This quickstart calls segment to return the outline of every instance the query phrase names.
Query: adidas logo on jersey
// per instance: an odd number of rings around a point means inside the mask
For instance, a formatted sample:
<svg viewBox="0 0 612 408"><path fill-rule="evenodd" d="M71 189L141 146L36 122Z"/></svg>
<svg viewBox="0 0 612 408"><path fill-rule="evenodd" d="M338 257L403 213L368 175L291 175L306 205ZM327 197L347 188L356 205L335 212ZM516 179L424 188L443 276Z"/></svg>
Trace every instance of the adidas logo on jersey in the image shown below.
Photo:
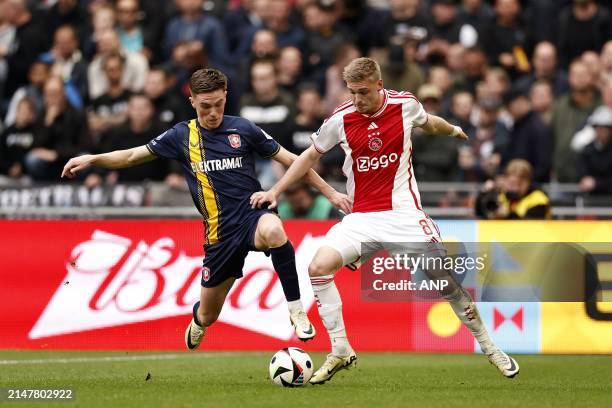
<svg viewBox="0 0 612 408"><path fill-rule="evenodd" d="M373 122L371 122L367 129L367 130L371 130L378 129L378 126Z"/></svg>

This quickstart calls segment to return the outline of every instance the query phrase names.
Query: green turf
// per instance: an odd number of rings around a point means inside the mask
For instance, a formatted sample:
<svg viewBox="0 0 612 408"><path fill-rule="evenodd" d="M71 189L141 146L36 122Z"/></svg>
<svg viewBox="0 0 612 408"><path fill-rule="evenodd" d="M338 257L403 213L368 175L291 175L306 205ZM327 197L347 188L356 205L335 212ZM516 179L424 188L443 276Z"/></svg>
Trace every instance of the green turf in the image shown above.
<svg viewBox="0 0 612 408"><path fill-rule="evenodd" d="M14 387L35 388L72 387L76 394L76 401L51 404L55 406L104 407L239 407L291 407L296 406L321 407L470 407L595 407L612 406L612 356L517 356L522 372L513 380L505 379L480 355L359 353L359 368L341 372L330 382L324 385L287 389L272 385L267 378L268 361L272 353L173 353L166 360L98 361L6 364L6 360L27 360L120 357L148 358L156 353L58 352L35 352L1 351L0 359L0 388ZM0 406L48 406L46 403L13 403L0 402ZM311 353L316 366L324 360L324 354ZM152 379L145 381L148 372Z"/></svg>

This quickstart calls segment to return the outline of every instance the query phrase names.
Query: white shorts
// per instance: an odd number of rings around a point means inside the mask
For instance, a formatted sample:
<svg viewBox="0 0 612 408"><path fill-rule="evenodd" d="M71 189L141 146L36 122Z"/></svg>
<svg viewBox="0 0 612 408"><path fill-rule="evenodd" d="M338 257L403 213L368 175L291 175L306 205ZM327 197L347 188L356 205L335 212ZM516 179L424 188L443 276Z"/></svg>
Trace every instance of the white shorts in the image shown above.
<svg viewBox="0 0 612 408"><path fill-rule="evenodd" d="M342 255L343 265L352 265L356 267L355 263L361 259L362 243L413 243L442 242L442 240L438 226L426 213L416 210L392 210L379 212L353 213L345 216L342 221L331 228L326 235L324 245L335 249Z"/></svg>

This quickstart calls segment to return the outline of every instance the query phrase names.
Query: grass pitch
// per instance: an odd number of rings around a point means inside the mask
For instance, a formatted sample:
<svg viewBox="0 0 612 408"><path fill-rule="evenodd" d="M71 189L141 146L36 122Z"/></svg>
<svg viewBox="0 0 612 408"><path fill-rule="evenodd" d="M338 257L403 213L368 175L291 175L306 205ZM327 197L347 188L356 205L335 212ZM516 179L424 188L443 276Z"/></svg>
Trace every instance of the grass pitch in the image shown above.
<svg viewBox="0 0 612 408"><path fill-rule="evenodd" d="M26 402L10 403L0 400L0 406L119 407L345 407L498 407L609 407L612 396L612 356L515 356L521 367L521 373L513 380L506 379L481 355L358 353L358 368L342 371L330 382L323 385L289 389L275 386L268 380L268 362L273 353L234 353L46 352L0 351L0 387L6 395L6 388L74 388L76 400L55 403L43 402ZM317 368L325 358L322 353L310 353Z"/></svg>

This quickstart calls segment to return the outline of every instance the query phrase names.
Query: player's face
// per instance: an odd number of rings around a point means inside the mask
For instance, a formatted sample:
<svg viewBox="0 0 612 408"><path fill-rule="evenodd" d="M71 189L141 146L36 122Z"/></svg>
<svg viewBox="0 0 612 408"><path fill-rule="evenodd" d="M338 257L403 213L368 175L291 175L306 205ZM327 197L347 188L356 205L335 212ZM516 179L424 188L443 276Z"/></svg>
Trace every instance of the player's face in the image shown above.
<svg viewBox="0 0 612 408"><path fill-rule="evenodd" d="M347 87L351 96L352 101L357 111L364 114L373 114L379 109L382 103L383 97L380 91L382 90L383 86L382 80L373 81L369 80L362 80L364 81L352 82L347 82Z"/></svg>
<svg viewBox="0 0 612 408"><path fill-rule="evenodd" d="M223 119L224 109L226 102L226 98L227 90L219 89L212 92L202 93L195 95L191 95L190 100L191 104L197 112L198 121L202 127L208 130L213 130L219 127Z"/></svg>

